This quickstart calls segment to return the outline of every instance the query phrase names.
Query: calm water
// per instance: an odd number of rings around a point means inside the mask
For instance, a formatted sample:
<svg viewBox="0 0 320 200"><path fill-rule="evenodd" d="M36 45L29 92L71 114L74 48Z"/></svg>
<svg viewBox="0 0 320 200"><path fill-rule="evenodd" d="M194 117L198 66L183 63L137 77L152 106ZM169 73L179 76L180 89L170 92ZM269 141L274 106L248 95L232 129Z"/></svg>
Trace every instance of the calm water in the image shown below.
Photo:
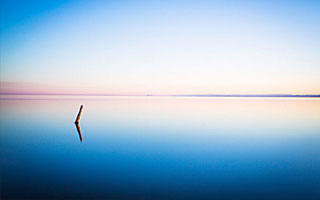
<svg viewBox="0 0 320 200"><path fill-rule="evenodd" d="M32 96L19 100L9 97L2 97L0 108L1 195L2 199L49 199L201 199L320 199L320 99L278 98L245 98L141 97L40 97ZM73 122L82 103L84 108L80 124L83 139L82 143Z"/></svg>

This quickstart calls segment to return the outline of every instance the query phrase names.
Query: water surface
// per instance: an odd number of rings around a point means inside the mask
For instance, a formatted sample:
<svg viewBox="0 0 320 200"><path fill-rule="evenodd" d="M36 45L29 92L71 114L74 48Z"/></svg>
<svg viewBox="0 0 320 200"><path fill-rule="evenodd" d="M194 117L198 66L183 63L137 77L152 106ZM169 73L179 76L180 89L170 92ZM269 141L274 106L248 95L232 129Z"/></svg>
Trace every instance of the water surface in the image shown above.
<svg viewBox="0 0 320 200"><path fill-rule="evenodd" d="M320 199L320 100L316 98L242 98L184 97L75 97L33 96L19 97L5 96L0 102L1 195L3 199L160 199L285 199ZM81 143L74 121L81 103L84 107L80 123L83 140Z"/></svg>

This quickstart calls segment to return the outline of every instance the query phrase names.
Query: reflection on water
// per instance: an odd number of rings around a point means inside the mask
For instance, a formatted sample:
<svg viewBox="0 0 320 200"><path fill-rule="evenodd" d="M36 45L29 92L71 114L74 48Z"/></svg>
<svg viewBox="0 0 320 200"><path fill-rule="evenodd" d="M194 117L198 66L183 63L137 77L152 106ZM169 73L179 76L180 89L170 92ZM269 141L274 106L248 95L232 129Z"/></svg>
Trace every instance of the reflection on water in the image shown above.
<svg viewBox="0 0 320 200"><path fill-rule="evenodd" d="M80 99L65 97L48 97L29 100L26 96L24 100L0 100L0 131L1 199L178 199L319 199L320 195L320 154L320 99L270 98L247 98L139 97L104 97L98 98L84 97ZM80 144L75 137L73 121L75 113L81 104L86 104L85 114L76 127L82 142L81 129L85 134L86 142Z"/></svg>
<svg viewBox="0 0 320 200"><path fill-rule="evenodd" d="M81 143L83 140L81 130L79 123L75 122L75 125L79 136Z"/></svg>

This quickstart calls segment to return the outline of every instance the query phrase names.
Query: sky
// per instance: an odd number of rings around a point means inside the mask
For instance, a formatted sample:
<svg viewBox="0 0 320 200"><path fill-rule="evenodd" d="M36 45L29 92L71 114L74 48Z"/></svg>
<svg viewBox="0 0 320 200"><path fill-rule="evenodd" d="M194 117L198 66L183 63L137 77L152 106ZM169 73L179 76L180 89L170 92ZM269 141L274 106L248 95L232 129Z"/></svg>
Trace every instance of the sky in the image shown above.
<svg viewBox="0 0 320 200"><path fill-rule="evenodd" d="M198 0L129 1L121 0L114 1L16 0L1 0L0 54L0 85L1 93L46 94L115 94L123 95L164 94L320 94L320 1L314 0L270 0L266 1Z"/></svg>

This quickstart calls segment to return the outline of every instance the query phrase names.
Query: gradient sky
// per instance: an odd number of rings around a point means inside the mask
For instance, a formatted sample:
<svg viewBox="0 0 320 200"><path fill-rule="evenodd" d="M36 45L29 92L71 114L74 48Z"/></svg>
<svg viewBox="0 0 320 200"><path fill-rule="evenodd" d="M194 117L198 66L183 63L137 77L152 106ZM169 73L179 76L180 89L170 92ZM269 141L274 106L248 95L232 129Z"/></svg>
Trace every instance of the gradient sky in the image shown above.
<svg viewBox="0 0 320 200"><path fill-rule="evenodd" d="M294 0L278 1L274 0L258 1L232 1L214 0L180 1L175 0L167 1L114 1L12 0L1 0L1 27L0 31L1 43L1 93L80 93L91 94L95 93L114 94L264 94L320 94L320 1Z"/></svg>

